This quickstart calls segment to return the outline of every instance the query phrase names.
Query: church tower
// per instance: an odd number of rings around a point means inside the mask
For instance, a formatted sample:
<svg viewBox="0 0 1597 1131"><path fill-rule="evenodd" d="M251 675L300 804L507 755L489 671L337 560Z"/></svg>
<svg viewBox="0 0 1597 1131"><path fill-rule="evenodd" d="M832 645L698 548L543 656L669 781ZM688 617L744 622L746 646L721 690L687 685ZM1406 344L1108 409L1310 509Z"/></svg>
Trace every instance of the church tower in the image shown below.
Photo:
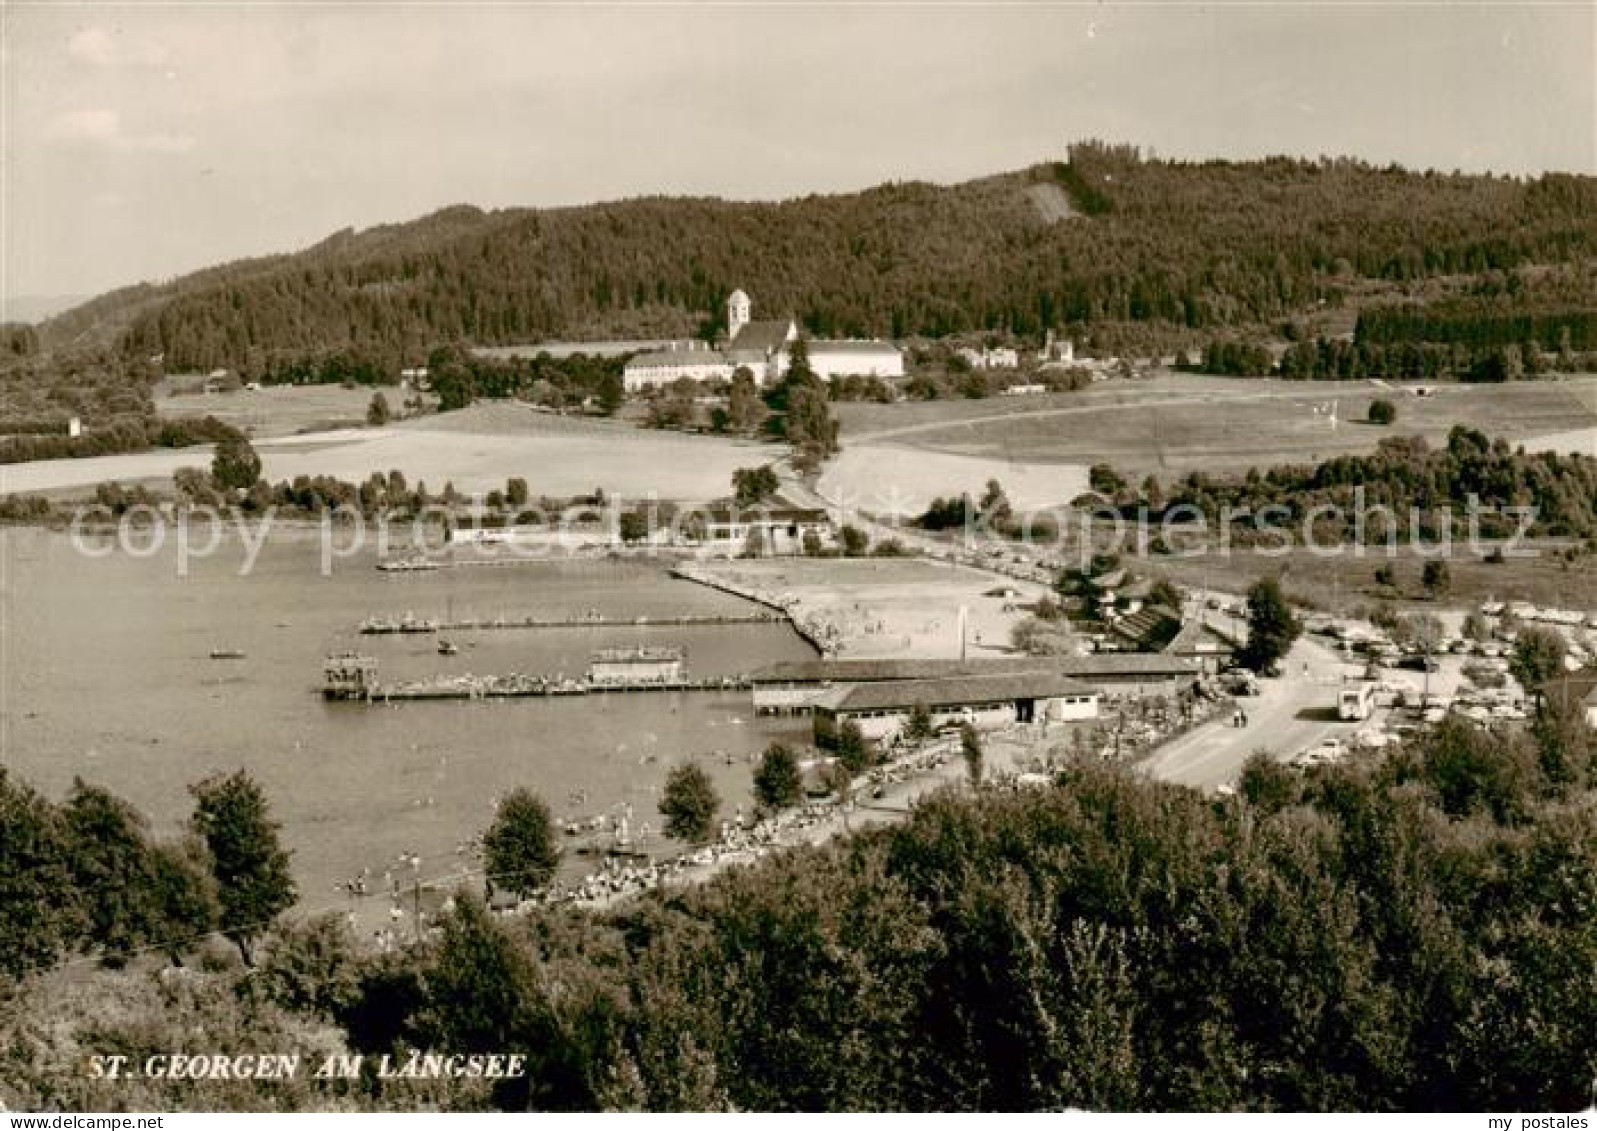
<svg viewBox="0 0 1597 1131"><path fill-rule="evenodd" d="M751 321L751 301L744 291L737 289L727 298L727 311L728 341L734 341L743 327Z"/></svg>

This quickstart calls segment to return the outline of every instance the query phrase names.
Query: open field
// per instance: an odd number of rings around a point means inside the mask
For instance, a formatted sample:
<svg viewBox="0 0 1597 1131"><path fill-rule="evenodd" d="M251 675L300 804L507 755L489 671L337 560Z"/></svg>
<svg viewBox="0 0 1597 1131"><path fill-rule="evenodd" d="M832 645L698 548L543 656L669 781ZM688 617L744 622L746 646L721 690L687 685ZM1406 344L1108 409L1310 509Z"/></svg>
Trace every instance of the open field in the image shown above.
<svg viewBox="0 0 1597 1131"><path fill-rule="evenodd" d="M1024 464L1106 462L1131 475L1237 470L1279 462L1312 462L1343 454L1372 450L1383 437L1417 434L1440 444L1454 425L1466 424L1517 443L1558 435L1563 444L1580 444L1583 430L1597 425L1597 379L1576 378L1497 385L1439 385L1424 399L1368 382L1315 383L1173 374L1139 381L1111 381L1075 394L896 406L842 405L845 444L890 444ZM1383 429L1361 422L1371 401L1381 395L1397 402L1397 424ZM1333 425L1327 409L1334 403L1339 421Z"/></svg>
<svg viewBox="0 0 1597 1131"><path fill-rule="evenodd" d="M1016 462L1002 458L956 454L888 444L849 445L826 466L816 486L821 494L836 504L876 515L910 517L924 512L934 496L981 495L988 480L999 480L1012 504L1019 509L1040 509L1067 503L1088 489L1086 466L1057 463Z"/></svg>
<svg viewBox="0 0 1597 1131"><path fill-rule="evenodd" d="M1319 556L1302 547L1280 555L1233 549L1226 555L1215 550L1199 556L1141 558L1133 568L1170 577L1180 585L1239 593L1260 576L1279 573L1290 596L1305 598L1324 611L1351 616L1383 599L1383 591L1374 583L1374 570L1387 562L1384 547L1367 547L1365 557L1354 557L1351 544L1339 556ZM1459 543L1447 560L1452 583L1448 595L1436 603L1422 599L1419 581L1425 559L1401 545L1392 561L1403 598L1394 602L1400 610L1433 611L1443 607L1475 607L1488 597L1503 601L1524 600L1540 606L1597 610L1597 561L1588 556L1566 566L1552 546L1527 544L1525 548L1538 551L1538 557L1510 559L1500 564L1489 563Z"/></svg>
<svg viewBox="0 0 1597 1131"><path fill-rule="evenodd" d="M1524 446L1530 451L1550 451L1565 454L1574 454L1597 455L1597 427L1588 427L1534 437L1526 441Z"/></svg>
<svg viewBox="0 0 1597 1131"><path fill-rule="evenodd" d="M518 405L481 404L455 413L425 417L380 429L349 428L266 439L255 443L268 482L321 474L352 482L395 469L437 491L448 481L467 494L502 488L508 476L526 477L534 495L567 496L590 493L597 487L618 498L702 501L729 494L732 471L772 461L778 450L758 443L643 430L616 423L538 414ZM89 487L103 481L166 481L178 467L208 467L212 456L208 447L0 466L0 492L48 493Z"/></svg>
<svg viewBox="0 0 1597 1131"><path fill-rule="evenodd" d="M405 395L401 389L344 388L338 385L312 385L308 386L272 386L236 392L169 396L156 395L155 408L163 417L184 417L213 416L255 437L269 437L363 425L373 392L382 391L395 411Z"/></svg>
<svg viewBox="0 0 1597 1131"><path fill-rule="evenodd" d="M694 569L789 609L797 623L835 628L836 655L852 658L958 658L960 654L959 608L968 610L967 656L1009 655L1010 628L1028 615L1016 606L1040 598L1045 589L969 568L922 559L892 558L888 559L770 559L696 563ZM1019 590L1019 597L987 596L1001 586Z"/></svg>

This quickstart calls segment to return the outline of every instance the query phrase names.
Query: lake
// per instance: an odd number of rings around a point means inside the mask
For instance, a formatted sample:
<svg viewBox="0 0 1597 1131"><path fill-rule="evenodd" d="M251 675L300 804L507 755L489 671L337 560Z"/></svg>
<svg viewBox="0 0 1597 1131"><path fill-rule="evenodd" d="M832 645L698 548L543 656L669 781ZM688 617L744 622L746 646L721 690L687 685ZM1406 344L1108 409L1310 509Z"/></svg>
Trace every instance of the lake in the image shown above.
<svg viewBox="0 0 1597 1131"><path fill-rule="evenodd" d="M420 854L424 878L444 876L468 864L458 847L485 828L498 795L523 784L545 797L558 819L592 815L626 802L658 830L657 795L666 770L681 759L696 758L719 784L725 817L749 803L751 756L775 738L805 737L805 721L754 717L747 693L655 693L578 698L375 705L324 702L318 691L327 652L352 647L377 657L383 680L464 673L582 673L594 648L637 643L682 644L693 676L731 675L814 652L786 625L448 632L461 653L443 658L432 635L361 637L355 629L366 615L405 613L434 618L580 614L595 608L609 617L749 612L750 604L669 576L658 562L564 561L393 574L377 572L372 554L339 562L330 577L318 574L319 547L309 532L274 533L248 577L237 576L244 549L232 543L179 578L171 550L141 559L119 551L97 560L78 553L68 536L31 528L0 530L0 763L56 799L79 777L117 791L146 813L161 836L178 833L192 808L187 786L214 771L246 767L263 786L292 857L304 908L339 907L343 882L368 866L378 878L402 853ZM212 661L212 648L242 650L242 660ZM568 854L567 873L585 869Z"/></svg>

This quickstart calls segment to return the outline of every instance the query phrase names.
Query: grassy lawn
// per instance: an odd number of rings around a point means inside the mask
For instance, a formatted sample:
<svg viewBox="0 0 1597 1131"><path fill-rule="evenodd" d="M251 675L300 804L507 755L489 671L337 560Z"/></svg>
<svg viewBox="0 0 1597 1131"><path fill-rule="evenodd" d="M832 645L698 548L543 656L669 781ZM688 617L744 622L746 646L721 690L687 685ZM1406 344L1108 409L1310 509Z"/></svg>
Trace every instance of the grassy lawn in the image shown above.
<svg viewBox="0 0 1597 1131"><path fill-rule="evenodd" d="M383 391L393 410L398 410L404 395L400 389L344 388L334 384L309 386L270 386L259 389L222 393L158 396L155 403L158 414L169 417L213 416L260 438L364 425L367 409L375 391Z"/></svg>
<svg viewBox="0 0 1597 1131"><path fill-rule="evenodd" d="M1597 425L1597 380L1585 378L1485 386L1439 385L1431 396L1420 398L1364 382L1318 383L1171 375L1140 381L1114 381L1074 394L905 405L840 405L845 447L851 437L973 457L1031 463L1109 463L1132 475L1237 470L1279 462L1312 462L1343 454L1372 450L1385 435L1418 435L1439 444L1454 425L1466 424L1515 442ZM1363 423L1370 402L1380 395L1393 399L1399 411L1395 425L1383 428ZM1333 427L1327 410L1334 401L1339 422Z"/></svg>
<svg viewBox="0 0 1597 1131"><path fill-rule="evenodd" d="M438 491L447 481L466 494L503 488L509 476L526 478L534 494L561 497L588 494L598 487L613 497L700 502L729 495L734 470L766 464L781 456L782 448L759 442L639 429L621 422L538 413L518 403L482 403L457 412L431 415L372 429L350 423L334 430L322 414L341 404L363 416L371 391L322 386L176 398L163 402L163 408L177 415L215 414L252 428L268 483L321 474L356 483L394 468ZM210 466L209 447L196 448L12 465L0 471L0 493L79 491L105 480L165 484L177 468ZM219 405L232 406L232 416L216 411ZM252 415L244 410L250 404L265 406ZM316 428L294 426L314 419Z"/></svg>

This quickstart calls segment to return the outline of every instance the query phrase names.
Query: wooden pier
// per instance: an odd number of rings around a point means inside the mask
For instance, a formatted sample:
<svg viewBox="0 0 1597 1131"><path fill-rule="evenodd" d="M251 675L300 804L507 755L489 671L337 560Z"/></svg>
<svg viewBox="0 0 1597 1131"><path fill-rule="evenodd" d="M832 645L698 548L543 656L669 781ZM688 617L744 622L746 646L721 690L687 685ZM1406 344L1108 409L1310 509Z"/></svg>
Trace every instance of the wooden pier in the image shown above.
<svg viewBox="0 0 1597 1131"><path fill-rule="evenodd" d="M680 669L681 653L676 649L677 668L662 677L618 678L608 670L581 678L520 674L439 676L407 682L379 683L375 658L348 651L327 657L322 692L326 700L375 703L386 702L544 698L650 692L731 692L751 689L752 683L746 675L690 678ZM656 650L638 650L645 660L651 657Z"/></svg>
<svg viewBox="0 0 1597 1131"><path fill-rule="evenodd" d="M707 627L780 624L787 620L786 614L762 609L756 612L727 614L690 614L659 616L644 615L632 618L574 616L570 617L478 618L438 621L407 621L370 618L359 627L363 635L388 635L521 629L537 630L678 627Z"/></svg>
<svg viewBox="0 0 1597 1131"><path fill-rule="evenodd" d="M652 692L729 692L749 689L751 685L745 677L693 679L672 682L623 684L570 681L561 683L524 681L499 677L477 678L374 686L361 695L342 696L350 700L374 703L440 701L465 701L522 698L556 698Z"/></svg>

